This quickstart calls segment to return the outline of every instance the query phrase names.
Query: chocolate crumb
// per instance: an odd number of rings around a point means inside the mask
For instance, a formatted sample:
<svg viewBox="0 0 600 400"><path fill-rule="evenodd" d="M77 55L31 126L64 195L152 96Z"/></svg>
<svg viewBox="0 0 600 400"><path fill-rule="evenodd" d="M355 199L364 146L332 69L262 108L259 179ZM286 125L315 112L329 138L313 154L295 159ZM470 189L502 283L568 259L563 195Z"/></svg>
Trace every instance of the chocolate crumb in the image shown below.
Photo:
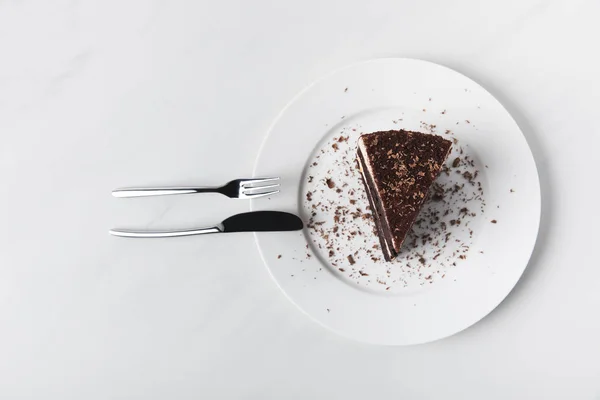
<svg viewBox="0 0 600 400"><path fill-rule="evenodd" d="M311 162L318 162L322 165L327 155L329 165L321 171L312 170L314 176L307 176L310 192L304 205L310 216L307 226L314 246L322 252L331 266L358 284L369 286L374 278L382 286L380 290L395 290L415 284L437 283L438 278L444 277L448 270L466 258L468 249L475 235L473 231L476 213L483 213L486 206L481 178L476 168L482 168L484 164L477 165L470 154L468 146L461 146L458 140L450 130L445 130L454 143L452 155L441 167L441 175L426 193L422 192L425 203L396 261L385 271L386 262L377 256L381 250L373 240L378 235L370 233L376 229L366 195L362 189L355 186L360 180L355 154L356 148L352 144L362 132L360 125L342 128L320 151ZM421 129L425 132L435 134L436 125L421 120ZM393 122L399 124L402 119L397 117ZM334 171L341 171L340 175L332 175ZM304 256L297 261L308 261ZM437 271L429 269L437 266ZM335 192L328 192L327 187Z"/></svg>
<svg viewBox="0 0 600 400"><path fill-rule="evenodd" d="M496 224L497 222L497 220L493 219L495 220L491 220L491 223Z"/></svg>

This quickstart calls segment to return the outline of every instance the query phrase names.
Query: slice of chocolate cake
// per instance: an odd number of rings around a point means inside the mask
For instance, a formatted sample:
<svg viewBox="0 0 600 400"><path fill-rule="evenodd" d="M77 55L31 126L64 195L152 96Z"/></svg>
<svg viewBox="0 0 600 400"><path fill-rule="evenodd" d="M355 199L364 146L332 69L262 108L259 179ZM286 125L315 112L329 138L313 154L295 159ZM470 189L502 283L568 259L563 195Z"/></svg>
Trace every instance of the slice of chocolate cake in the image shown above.
<svg viewBox="0 0 600 400"><path fill-rule="evenodd" d="M401 130L376 132L362 135L358 141L358 160L385 259L389 261L397 256L404 240L411 228L426 198L429 189L441 170L443 164L451 149L451 141L436 135Z"/></svg>

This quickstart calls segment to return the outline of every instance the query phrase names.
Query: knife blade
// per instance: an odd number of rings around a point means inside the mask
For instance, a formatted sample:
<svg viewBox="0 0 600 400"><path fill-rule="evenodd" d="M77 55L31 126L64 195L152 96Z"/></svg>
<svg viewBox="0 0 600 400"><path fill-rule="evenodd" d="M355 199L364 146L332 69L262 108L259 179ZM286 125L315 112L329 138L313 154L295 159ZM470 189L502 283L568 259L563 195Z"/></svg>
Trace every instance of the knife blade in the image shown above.
<svg viewBox="0 0 600 400"><path fill-rule="evenodd" d="M226 219L221 223L212 227L185 230L165 231L141 231L114 229L110 231L110 234L123 237L146 238L156 238L173 237L217 233L253 232L282 231L292 231L301 230L304 225L301 219L297 216L291 213L275 211L254 211L235 215Z"/></svg>
<svg viewBox="0 0 600 400"><path fill-rule="evenodd" d="M222 223L224 232L230 233L235 232L254 232L277 231L293 231L303 229L303 222L298 216L286 212L272 211L256 211L234 215L226 219Z"/></svg>

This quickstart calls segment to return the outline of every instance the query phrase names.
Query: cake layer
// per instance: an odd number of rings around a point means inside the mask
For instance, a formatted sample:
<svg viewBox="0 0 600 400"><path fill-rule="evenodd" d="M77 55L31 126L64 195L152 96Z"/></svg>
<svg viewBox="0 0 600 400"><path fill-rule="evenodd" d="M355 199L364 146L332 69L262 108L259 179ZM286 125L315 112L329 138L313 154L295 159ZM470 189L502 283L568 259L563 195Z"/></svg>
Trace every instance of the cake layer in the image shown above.
<svg viewBox="0 0 600 400"><path fill-rule="evenodd" d="M385 220L383 216L384 212L381 204L378 200L378 196L373 196L373 193L376 189L371 174L364 173L367 169L362 152L359 147L358 152L358 159L360 170L362 176L374 221L376 226L376 231L379 238L381 247L385 260L388 261L396 257L397 253L394 251L392 242L391 233L389 226L384 227L382 223Z"/></svg>

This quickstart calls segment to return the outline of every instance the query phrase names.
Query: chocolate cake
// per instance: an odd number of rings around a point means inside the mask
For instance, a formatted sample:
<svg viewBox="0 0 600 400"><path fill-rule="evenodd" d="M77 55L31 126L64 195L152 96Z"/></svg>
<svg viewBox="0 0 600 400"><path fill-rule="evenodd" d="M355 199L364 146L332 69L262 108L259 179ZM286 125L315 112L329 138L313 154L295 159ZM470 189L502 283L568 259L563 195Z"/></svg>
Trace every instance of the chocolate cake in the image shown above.
<svg viewBox="0 0 600 400"><path fill-rule="evenodd" d="M358 141L358 160L385 259L389 261L398 254L406 236L409 232L425 200L430 187L438 175L451 149L451 142L437 135L401 130L376 132L362 135Z"/></svg>

